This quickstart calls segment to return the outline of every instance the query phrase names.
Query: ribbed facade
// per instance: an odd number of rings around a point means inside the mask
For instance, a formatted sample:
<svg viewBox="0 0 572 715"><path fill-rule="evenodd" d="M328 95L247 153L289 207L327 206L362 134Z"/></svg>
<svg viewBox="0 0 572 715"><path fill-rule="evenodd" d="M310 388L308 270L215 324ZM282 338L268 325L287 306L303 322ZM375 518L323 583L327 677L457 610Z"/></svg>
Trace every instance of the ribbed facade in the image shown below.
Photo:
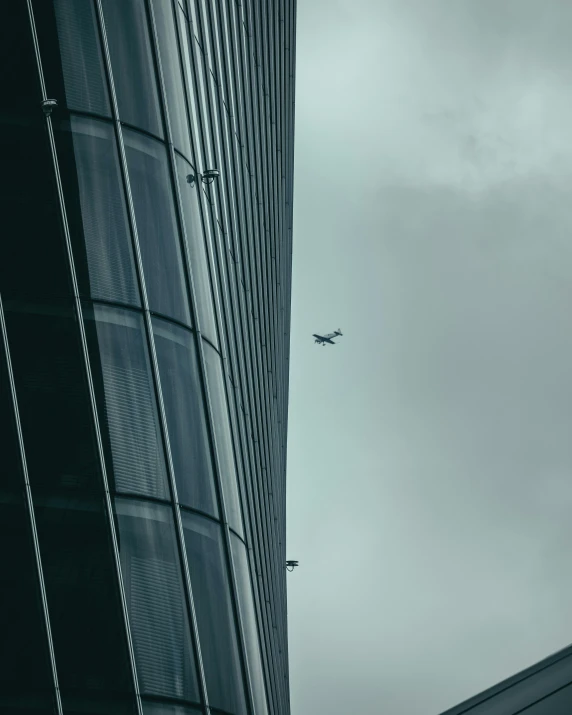
<svg viewBox="0 0 572 715"><path fill-rule="evenodd" d="M294 109L295 0L11 0L0 8L1 89L0 94L1 190L0 291L0 714L184 715L203 712L256 715L289 714L285 549L285 489L291 272Z"/></svg>

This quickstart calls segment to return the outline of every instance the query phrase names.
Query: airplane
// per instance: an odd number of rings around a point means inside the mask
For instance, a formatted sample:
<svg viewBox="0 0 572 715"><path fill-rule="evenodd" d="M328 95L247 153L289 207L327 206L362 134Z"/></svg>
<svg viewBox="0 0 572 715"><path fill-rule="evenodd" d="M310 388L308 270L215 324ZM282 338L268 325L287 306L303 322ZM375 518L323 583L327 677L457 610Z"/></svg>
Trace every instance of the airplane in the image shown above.
<svg viewBox="0 0 572 715"><path fill-rule="evenodd" d="M337 336L342 336L342 332L339 328L338 330L324 336L313 334L313 336L315 339L315 343L320 343L323 347L327 343L334 345L336 344L332 339Z"/></svg>

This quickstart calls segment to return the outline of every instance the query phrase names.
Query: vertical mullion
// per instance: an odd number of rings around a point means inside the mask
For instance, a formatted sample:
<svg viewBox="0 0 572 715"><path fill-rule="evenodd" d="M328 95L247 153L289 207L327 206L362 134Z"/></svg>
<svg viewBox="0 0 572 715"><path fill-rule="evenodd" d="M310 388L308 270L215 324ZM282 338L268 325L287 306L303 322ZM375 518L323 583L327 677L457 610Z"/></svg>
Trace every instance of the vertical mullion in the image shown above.
<svg viewBox="0 0 572 715"><path fill-rule="evenodd" d="M95 395L80 300L68 222L67 217L51 117L47 115L46 122L57 190L60 213L64 234L73 290L74 302L78 323L86 376L90 398L90 403L96 439L106 504L106 510L112 543L116 575L118 582L132 675L134 687L136 705L139 715L143 715L139 692L134 653L120 563L118 544L108 483L102 440L99 425ZM31 0L27 0L27 5L30 23L35 49L37 69L41 84L42 100L47 99L46 90Z"/></svg>

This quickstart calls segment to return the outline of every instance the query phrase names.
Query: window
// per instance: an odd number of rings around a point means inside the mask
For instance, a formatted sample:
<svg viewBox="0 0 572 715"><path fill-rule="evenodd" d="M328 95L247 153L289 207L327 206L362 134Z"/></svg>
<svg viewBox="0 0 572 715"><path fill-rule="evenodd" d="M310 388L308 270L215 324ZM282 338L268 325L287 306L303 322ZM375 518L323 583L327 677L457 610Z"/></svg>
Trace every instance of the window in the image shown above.
<svg viewBox="0 0 572 715"><path fill-rule="evenodd" d="M78 325L73 308L69 303L39 305L28 303L6 301L5 305L7 329L30 479L34 492L101 493L102 482L88 387Z"/></svg>
<svg viewBox="0 0 572 715"><path fill-rule="evenodd" d="M268 711L260 645L255 608L246 547L240 539L231 533L230 538L237 584L238 598L242 619L249 670L249 674L252 687L256 715L267 715Z"/></svg>
<svg viewBox="0 0 572 715"><path fill-rule="evenodd" d="M124 135L128 166L142 259L150 309L189 324L190 317L178 230L173 199L173 194L165 146L141 134L125 130Z"/></svg>
<svg viewBox="0 0 572 715"><path fill-rule="evenodd" d="M58 675L65 712L83 711L81 704L88 702L97 702L99 706L97 713L111 712L132 715L132 695L133 687L127 647L125 624L122 611L108 522L103 499L90 496L50 496L45 499L34 496L34 506Z"/></svg>
<svg viewBox="0 0 572 715"><path fill-rule="evenodd" d="M93 380L98 402L98 410L110 471L109 479L110 487L118 491L129 492L164 499L170 498L151 367L147 352L143 320L142 316L134 312L100 306L88 307L84 309Z"/></svg>
<svg viewBox="0 0 572 715"><path fill-rule="evenodd" d="M246 712L242 673L238 647L238 641L230 591L230 581L223 547L221 526L199 515L183 512L183 525L190 572L209 701L210 706L238 715Z"/></svg>
<svg viewBox="0 0 572 715"><path fill-rule="evenodd" d="M108 116L110 115L110 105L108 97L103 59L98 34L95 6L92 0L55 0L54 5L67 104L68 108Z"/></svg>
<svg viewBox="0 0 572 715"><path fill-rule="evenodd" d="M116 302L139 305L140 303L130 232L113 125L107 122L72 116L71 122L59 125L63 131L58 132L58 151L65 196L67 214L74 246L74 258L81 294Z"/></svg>
<svg viewBox="0 0 572 715"><path fill-rule="evenodd" d="M165 89L167 97L169 116L174 145L190 159L192 159L187 112L183 79L177 44L177 37L171 2L165 2L165 0L153 0L153 6L158 38Z"/></svg>
<svg viewBox="0 0 572 715"><path fill-rule="evenodd" d="M226 397L224 379L220 357L216 351L207 343L203 343L214 429L227 517L230 526L241 535L242 533L242 523L237 478L237 474L230 423L230 417Z"/></svg>
<svg viewBox="0 0 572 715"><path fill-rule="evenodd" d="M211 287L210 276L205 241L200 216L198 193L199 177L195 177L195 182L192 186L187 180L187 175L196 175L191 165L178 155L176 155L177 172L183 212L183 217L193 279L194 289L201 333L214 344L218 345Z"/></svg>
<svg viewBox="0 0 572 715"><path fill-rule="evenodd" d="M153 323L161 383L179 502L218 517L205 405L198 367L193 333L162 320L154 319Z"/></svg>
<svg viewBox="0 0 572 715"><path fill-rule="evenodd" d="M163 136L159 103L145 3L140 0L102 0L104 16L120 118L123 121L146 130L158 136Z"/></svg>
<svg viewBox="0 0 572 715"><path fill-rule="evenodd" d="M139 684L142 694L170 697L198 702L199 698L195 659L191 641L183 583L171 508L155 504L116 498L115 504L119 527L121 563L135 652Z"/></svg>

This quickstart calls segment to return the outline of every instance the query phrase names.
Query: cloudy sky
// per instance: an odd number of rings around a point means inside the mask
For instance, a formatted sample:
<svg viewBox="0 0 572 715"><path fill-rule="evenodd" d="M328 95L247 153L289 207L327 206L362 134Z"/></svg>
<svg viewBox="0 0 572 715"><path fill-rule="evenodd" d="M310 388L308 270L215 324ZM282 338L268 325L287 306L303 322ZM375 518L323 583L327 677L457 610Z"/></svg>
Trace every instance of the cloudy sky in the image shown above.
<svg viewBox="0 0 572 715"><path fill-rule="evenodd" d="M572 642L572 518L572 42L572 3L567 0L298 0L296 157L292 342L288 485L288 557L300 560L300 567L288 576L292 714L435 715ZM313 345L312 332L343 330L336 347Z"/></svg>

